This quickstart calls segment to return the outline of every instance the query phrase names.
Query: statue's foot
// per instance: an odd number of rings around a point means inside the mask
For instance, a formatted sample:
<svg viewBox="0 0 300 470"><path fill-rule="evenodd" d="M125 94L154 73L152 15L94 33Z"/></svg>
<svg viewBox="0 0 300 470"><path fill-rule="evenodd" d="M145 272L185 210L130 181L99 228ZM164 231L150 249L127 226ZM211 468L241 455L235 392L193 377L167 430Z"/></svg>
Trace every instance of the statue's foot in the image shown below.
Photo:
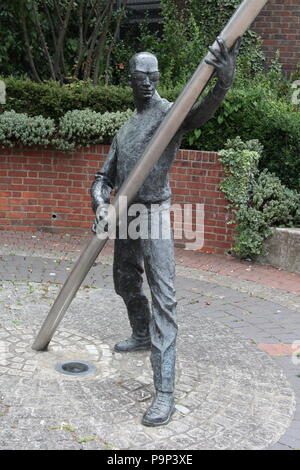
<svg viewBox="0 0 300 470"><path fill-rule="evenodd" d="M149 337L144 339L145 340L139 340L132 337L129 338L116 344L115 343L114 350L117 352L130 352L138 350L150 350L151 348L151 342Z"/></svg>
<svg viewBox="0 0 300 470"><path fill-rule="evenodd" d="M170 393L157 391L154 399L151 405L148 409L144 415L142 420L142 424L146 426L158 426L167 424L170 421L171 417L175 410L175 406L174 397L173 393Z"/></svg>

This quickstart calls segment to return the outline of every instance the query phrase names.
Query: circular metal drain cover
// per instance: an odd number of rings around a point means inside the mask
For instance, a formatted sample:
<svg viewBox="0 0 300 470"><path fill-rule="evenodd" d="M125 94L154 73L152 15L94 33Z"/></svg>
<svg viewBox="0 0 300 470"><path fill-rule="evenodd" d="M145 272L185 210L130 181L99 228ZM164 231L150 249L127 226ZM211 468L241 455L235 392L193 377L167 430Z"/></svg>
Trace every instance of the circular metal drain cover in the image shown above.
<svg viewBox="0 0 300 470"><path fill-rule="evenodd" d="M95 372L96 371L96 367L94 365L84 361L72 360L68 360L70 361L65 361L57 363L55 366L55 370L61 373L69 375L78 376L82 376L90 374Z"/></svg>

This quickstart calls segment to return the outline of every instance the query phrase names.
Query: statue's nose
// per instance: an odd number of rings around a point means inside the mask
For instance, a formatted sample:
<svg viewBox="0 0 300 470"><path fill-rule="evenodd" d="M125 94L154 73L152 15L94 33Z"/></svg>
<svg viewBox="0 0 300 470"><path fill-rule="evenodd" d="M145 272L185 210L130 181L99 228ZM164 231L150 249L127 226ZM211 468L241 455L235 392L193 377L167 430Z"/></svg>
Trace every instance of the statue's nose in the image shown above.
<svg viewBox="0 0 300 470"><path fill-rule="evenodd" d="M143 83L143 84L150 85L150 80L148 75L146 75L144 80Z"/></svg>

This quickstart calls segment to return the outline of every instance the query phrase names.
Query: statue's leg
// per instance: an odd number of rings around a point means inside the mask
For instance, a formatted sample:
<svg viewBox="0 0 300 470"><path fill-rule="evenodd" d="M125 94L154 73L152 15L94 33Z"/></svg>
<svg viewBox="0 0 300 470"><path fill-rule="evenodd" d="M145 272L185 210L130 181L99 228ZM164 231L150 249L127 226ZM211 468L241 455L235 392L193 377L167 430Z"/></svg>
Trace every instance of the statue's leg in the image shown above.
<svg viewBox="0 0 300 470"><path fill-rule="evenodd" d="M171 230L169 230L170 237L163 239L161 235L156 239L141 240L145 267L148 282L151 290L152 302L152 313L150 322L151 350L151 362L153 370L154 384L156 391L156 395L152 404L145 414L143 420L143 424L150 426L157 426L168 422L174 410L174 397L173 397L175 377L176 343L177 332L176 313L176 297L174 285L175 273L175 264L173 240L171 234ZM169 209L162 205L161 211L163 227L166 230L166 225L170 224L170 218Z"/></svg>
<svg viewBox="0 0 300 470"><path fill-rule="evenodd" d="M176 295L174 285L174 274L175 270L174 265L173 242L166 240L149 240L145 245L145 266L148 282L151 290L152 302L152 313L150 323L150 331L152 346L151 359L154 375L154 385L157 390L168 392L173 392L174 388L175 368L175 362L176 352L175 348L177 332L176 315Z"/></svg>
<svg viewBox="0 0 300 470"><path fill-rule="evenodd" d="M115 244L113 273L115 289L116 293L122 297L126 305L130 324L132 329L132 336L128 340L122 341L115 346L115 350L122 352L126 352L141 349L150 349L151 345L150 341L149 328L150 311L148 300L143 291L143 266L140 240L133 240L129 239L116 239Z"/></svg>

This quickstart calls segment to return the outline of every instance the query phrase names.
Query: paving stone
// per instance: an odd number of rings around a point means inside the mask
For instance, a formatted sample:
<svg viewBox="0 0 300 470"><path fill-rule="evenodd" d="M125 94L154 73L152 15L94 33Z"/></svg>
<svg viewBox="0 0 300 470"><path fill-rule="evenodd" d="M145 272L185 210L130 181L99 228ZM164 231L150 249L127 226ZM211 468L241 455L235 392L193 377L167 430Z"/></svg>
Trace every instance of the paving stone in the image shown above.
<svg viewBox="0 0 300 470"><path fill-rule="evenodd" d="M290 452L291 448L288 446L283 444L279 444L279 443L272 446L267 449L270 450L282 450L280 451L285 450L289 450Z"/></svg>
<svg viewBox="0 0 300 470"><path fill-rule="evenodd" d="M280 444L288 446L291 449L295 449L299 450L300 448L300 437L291 436L287 434L285 434L279 441Z"/></svg>

